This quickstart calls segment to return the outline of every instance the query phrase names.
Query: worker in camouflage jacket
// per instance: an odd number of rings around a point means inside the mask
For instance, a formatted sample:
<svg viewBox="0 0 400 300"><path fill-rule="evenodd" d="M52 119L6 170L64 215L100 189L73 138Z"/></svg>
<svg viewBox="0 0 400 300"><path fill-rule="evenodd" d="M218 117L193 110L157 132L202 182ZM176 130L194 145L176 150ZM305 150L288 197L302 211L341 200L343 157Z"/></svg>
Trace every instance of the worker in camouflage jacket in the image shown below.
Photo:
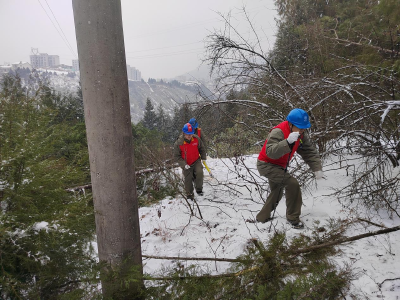
<svg viewBox="0 0 400 300"><path fill-rule="evenodd" d="M283 189L285 189L286 201L286 219L293 227L299 229L305 227L300 219L302 203L302 197L300 187L298 181L287 172L287 167L291 159L296 152L301 156L315 174L317 179L323 178L322 166L318 151L315 148L310 141L306 129L311 127L308 114L303 109L295 108L287 115L287 120L274 127L269 134L262 148L257 161L257 168L261 176L267 177L271 191L263 207L256 217L257 221L264 223L271 220L271 213L276 207L283 195Z"/></svg>
<svg viewBox="0 0 400 300"><path fill-rule="evenodd" d="M193 182L197 193L197 194L201 196L203 195L203 168L200 160L206 160L206 154L205 149L201 140L198 136L194 134L195 128L190 123L186 123L183 127L182 131L183 131L182 135L177 139L174 145L174 157L178 162L182 170L187 198L194 199L194 191Z"/></svg>

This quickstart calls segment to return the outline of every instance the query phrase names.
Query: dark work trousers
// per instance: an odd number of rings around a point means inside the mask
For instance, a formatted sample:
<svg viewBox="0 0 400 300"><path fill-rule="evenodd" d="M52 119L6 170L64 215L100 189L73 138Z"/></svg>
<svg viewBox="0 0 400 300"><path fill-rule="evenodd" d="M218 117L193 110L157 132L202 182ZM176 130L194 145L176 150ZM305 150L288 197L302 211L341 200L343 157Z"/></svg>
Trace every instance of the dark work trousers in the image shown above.
<svg viewBox="0 0 400 300"><path fill-rule="evenodd" d="M186 193L189 195L193 194L194 189L193 184L193 182L196 190L197 191L202 191L203 187L203 168L201 163L201 159L198 159L196 162L191 165L189 169L183 169L184 183Z"/></svg>
<svg viewBox="0 0 400 300"><path fill-rule="evenodd" d="M276 203L282 198L284 189L285 189L286 201L286 217L288 221L299 221L299 217L301 213L302 201L302 197L300 187L298 181L287 172L286 173L282 167L257 160L257 168L261 176L267 177L271 191L263 207L256 217L257 221L264 222L271 217L271 213Z"/></svg>

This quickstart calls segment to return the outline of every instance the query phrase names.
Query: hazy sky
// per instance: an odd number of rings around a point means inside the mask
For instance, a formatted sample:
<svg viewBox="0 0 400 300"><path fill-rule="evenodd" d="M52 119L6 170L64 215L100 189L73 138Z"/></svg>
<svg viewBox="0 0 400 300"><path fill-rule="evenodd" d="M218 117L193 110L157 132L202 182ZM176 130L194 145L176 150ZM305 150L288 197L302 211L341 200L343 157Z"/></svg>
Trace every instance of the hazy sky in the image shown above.
<svg viewBox="0 0 400 300"><path fill-rule="evenodd" d="M140 1L128 0L122 0L122 9L127 63L139 69L142 73L142 78L171 78L194 70L199 66L204 55L204 41L207 35L217 29L223 28L224 24L217 12L224 14L231 12L233 22L244 36L248 36L249 27L244 18L241 8L245 6L257 32L260 36L264 51L268 51L273 45L274 41L276 11L272 0L144 0ZM74 22L71 0L0 0L0 65L6 62L30 61L31 48L38 48L40 52L60 56L60 62L67 65L72 65L72 59L77 59L77 53Z"/></svg>

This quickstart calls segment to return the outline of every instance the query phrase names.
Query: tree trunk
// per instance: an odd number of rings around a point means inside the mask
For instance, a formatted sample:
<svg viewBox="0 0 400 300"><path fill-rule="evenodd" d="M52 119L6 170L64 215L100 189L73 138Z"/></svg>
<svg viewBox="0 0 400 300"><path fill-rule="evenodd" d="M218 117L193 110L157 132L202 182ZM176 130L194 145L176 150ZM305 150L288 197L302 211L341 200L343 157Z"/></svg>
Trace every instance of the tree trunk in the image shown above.
<svg viewBox="0 0 400 300"><path fill-rule="evenodd" d="M141 245L133 154L133 142L131 124L127 75L122 24L121 5L120 0L73 0L73 6L85 116L89 154L99 258L106 265L102 273L102 287L105 298L122 299L138 299L142 281L132 280L130 272L134 269L141 280L142 269ZM126 284L129 282L140 282L135 284Z"/></svg>

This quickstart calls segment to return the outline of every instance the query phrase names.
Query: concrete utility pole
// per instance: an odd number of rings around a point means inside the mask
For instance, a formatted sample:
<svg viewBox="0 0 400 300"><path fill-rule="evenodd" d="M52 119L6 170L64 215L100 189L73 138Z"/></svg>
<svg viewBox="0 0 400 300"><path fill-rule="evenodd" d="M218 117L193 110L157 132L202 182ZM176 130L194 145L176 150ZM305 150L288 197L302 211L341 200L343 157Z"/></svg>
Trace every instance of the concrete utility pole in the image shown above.
<svg viewBox="0 0 400 300"><path fill-rule="evenodd" d="M105 262L111 267L102 273L103 294L108 298L119 299L138 299L138 290L142 285L130 286L122 291L128 281L122 276L137 265L138 274L142 275L142 267L141 246L133 153L133 144L127 75L120 0L73 0L73 6L85 116L89 153L99 257L100 261ZM111 280L109 270L119 273L119 280Z"/></svg>

